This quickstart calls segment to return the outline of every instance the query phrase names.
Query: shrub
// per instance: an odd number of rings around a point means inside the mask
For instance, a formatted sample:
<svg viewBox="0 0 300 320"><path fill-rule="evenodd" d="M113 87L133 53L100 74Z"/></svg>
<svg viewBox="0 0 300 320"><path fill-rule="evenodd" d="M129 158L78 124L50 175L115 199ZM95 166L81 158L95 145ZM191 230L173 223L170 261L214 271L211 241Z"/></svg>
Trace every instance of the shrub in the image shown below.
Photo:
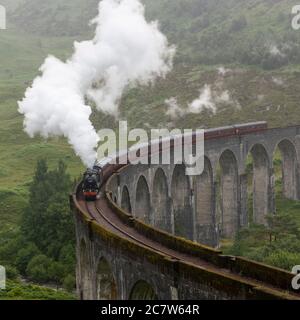
<svg viewBox="0 0 300 320"><path fill-rule="evenodd" d="M299 265L300 261L300 254L297 254L282 250L279 250L272 253L266 258L265 258L264 262L273 266L281 268L286 270L291 271L292 269L295 265Z"/></svg>
<svg viewBox="0 0 300 320"><path fill-rule="evenodd" d="M21 274L25 275L27 267L28 264L33 257L39 254L39 251L37 247L34 243L29 243L26 247L18 251L16 259L16 265L18 269Z"/></svg>
<svg viewBox="0 0 300 320"><path fill-rule="evenodd" d="M42 283L44 283L50 280L50 276L49 271L52 261L51 259L46 256L41 254L36 256L31 259L29 263L27 268L26 273L31 280L36 281Z"/></svg>
<svg viewBox="0 0 300 320"><path fill-rule="evenodd" d="M76 281L74 276L70 274L66 276L63 282L63 285L65 289L69 292L73 292L75 288L75 283Z"/></svg>
<svg viewBox="0 0 300 320"><path fill-rule="evenodd" d="M8 279L13 280L17 279L19 274L17 269L15 267L11 266L7 266L5 267L6 273L7 280Z"/></svg>

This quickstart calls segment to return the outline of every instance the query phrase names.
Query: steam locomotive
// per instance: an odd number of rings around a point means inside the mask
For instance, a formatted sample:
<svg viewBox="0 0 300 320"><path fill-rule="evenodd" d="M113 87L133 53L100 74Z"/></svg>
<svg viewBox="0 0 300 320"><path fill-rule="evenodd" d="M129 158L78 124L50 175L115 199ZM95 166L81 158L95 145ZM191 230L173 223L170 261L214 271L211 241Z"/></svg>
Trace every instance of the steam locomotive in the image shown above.
<svg viewBox="0 0 300 320"><path fill-rule="evenodd" d="M98 194L99 194L103 179L103 173L102 168L96 165L91 169L87 169L85 173L84 172L82 187L84 196L87 202L88 201L95 201L97 198Z"/></svg>

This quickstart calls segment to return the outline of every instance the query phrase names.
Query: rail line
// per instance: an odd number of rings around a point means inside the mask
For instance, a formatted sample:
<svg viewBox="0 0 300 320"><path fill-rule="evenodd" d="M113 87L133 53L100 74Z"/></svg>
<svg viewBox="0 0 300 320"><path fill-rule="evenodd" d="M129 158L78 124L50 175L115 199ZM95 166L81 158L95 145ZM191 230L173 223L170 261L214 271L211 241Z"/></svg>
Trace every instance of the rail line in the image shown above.
<svg viewBox="0 0 300 320"><path fill-rule="evenodd" d="M285 293L289 295L290 299L294 299L298 300L300 299L299 295L295 292L287 292L287 291L260 280L255 279L255 278L243 275L237 273L232 270L215 265L213 263L209 262L204 259L193 257L190 255L177 252L170 248L162 245L157 242L150 239L139 233L138 233L141 237L145 237L144 241L138 238L132 234L126 231L119 226L114 222L104 213L102 209L97 206L97 202L88 202L84 201L85 208L88 214L95 222L100 223L99 217L107 224L115 232L120 235L124 237L129 241L131 241L150 250L161 254L164 256L168 257L172 260L178 262L185 263L185 261L192 264L201 269L202 268L210 270L213 272L216 272L230 278L235 279L239 278L238 282L239 281L246 283L254 288L259 288L262 286L267 288L275 292L280 295ZM129 226L133 234L135 229ZM176 252L173 255L172 251Z"/></svg>
<svg viewBox="0 0 300 320"><path fill-rule="evenodd" d="M298 300L300 299L299 295L295 292L288 291L252 277L240 274L232 270L218 266L213 263L209 262L204 259L194 257L188 254L181 253L169 247L163 245L146 237L138 232L138 236L145 237L144 241L138 238L118 225L105 214L102 209L98 207L96 202L88 202L84 201L84 205L87 212L91 219L100 224L104 222L111 228L113 232L138 245L161 254L176 262L183 263L191 263L198 268L209 270L212 272L216 272L224 276L241 282L251 286L254 289L264 287L273 292L274 296L279 297L286 294L289 298ZM129 227L133 234L136 228Z"/></svg>
<svg viewBox="0 0 300 320"><path fill-rule="evenodd" d="M230 257L218 252L208 252L213 258L216 254L221 262L210 259L207 259L207 251L202 255L193 254L193 250L198 251L197 244L187 244L188 250L182 251L182 247L176 245L180 242L184 246L186 242L182 239L176 237L165 233L160 230L150 226L142 226L138 224L139 222L129 215L123 221L123 215L114 209L113 200L106 196L107 187L111 178L126 168L126 165L114 165L109 162L110 159L105 159L100 164L103 168L104 175L103 176L104 182L101 188L104 192L98 201L90 202L85 201L82 196L80 186L77 187L77 191L73 198L74 203L81 213L87 216L94 222L118 237L130 242L137 246L145 248L177 263L179 268L189 265L214 274L218 277L227 278L247 286L252 289L265 290L273 297L288 299L300 299L299 293L292 290L286 280L290 281L291 274L285 271L277 269L273 271L268 269L270 267L251 261L247 261L241 257ZM268 275L266 277L262 275L265 271L270 271L272 276L280 273L279 282ZM254 272L244 269L245 264L250 268L257 267ZM230 258L237 259L237 263L231 261ZM157 152L161 152L160 144ZM135 223L131 224L131 217ZM206 250L204 245L201 250Z"/></svg>
<svg viewBox="0 0 300 320"><path fill-rule="evenodd" d="M106 216L103 213L101 209L97 206L95 202L94 201L95 207L95 208L101 217L103 219L112 227L119 232L125 236L133 240L141 245L157 252L159 252L163 254L163 255L167 255L173 259L176 260L180 261L181 260L174 255L170 254L165 251L155 248L144 241L142 241L129 233L125 231L114 223ZM96 221L97 221L96 217L94 217L94 215L90 209L89 210L88 204L89 203L85 202L86 206L86 209L89 215Z"/></svg>

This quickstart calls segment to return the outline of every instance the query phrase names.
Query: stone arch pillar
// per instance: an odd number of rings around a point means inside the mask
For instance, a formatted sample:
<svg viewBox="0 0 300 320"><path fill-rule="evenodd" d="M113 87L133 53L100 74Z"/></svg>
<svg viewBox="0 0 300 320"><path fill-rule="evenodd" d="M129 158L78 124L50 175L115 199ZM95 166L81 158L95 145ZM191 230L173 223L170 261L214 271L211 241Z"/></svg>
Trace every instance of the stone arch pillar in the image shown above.
<svg viewBox="0 0 300 320"><path fill-rule="evenodd" d="M253 159L253 222L259 224L266 224L266 217L271 211L272 193L272 185L273 185L271 180L273 175L273 171L270 165L269 157L265 148L261 145L256 145L252 147L251 152Z"/></svg>
<svg viewBox="0 0 300 320"><path fill-rule="evenodd" d="M199 176L195 176L194 189L195 194L196 214L196 241L205 244L212 245L216 245L216 237L215 214L215 209L214 202L216 201L215 196L213 178L213 174L211 164L209 160L205 157L204 165L204 169L203 173Z"/></svg>
<svg viewBox="0 0 300 320"><path fill-rule="evenodd" d="M244 174L239 175L239 183L240 187L239 200L240 220L239 218L240 227L245 227L249 225L248 206L248 176L245 172Z"/></svg>
<svg viewBox="0 0 300 320"><path fill-rule="evenodd" d="M156 171L153 182L152 203L154 223L154 226L163 230L170 232L172 232L170 200L168 194L168 186L167 179L163 170L160 168Z"/></svg>
<svg viewBox="0 0 300 320"><path fill-rule="evenodd" d="M90 262L88 250L85 240L82 239L80 243L79 254L79 273L80 277L79 286L79 294L80 300L90 300L92 299L91 295L93 290L92 289L92 284L90 270Z"/></svg>
<svg viewBox="0 0 300 320"><path fill-rule="evenodd" d="M144 221L144 222L149 223L151 222L151 216L150 218L151 210L151 205L149 188L146 180L144 176L141 176L138 181L136 188L135 212L134 213L137 218Z"/></svg>
<svg viewBox="0 0 300 320"><path fill-rule="evenodd" d="M297 156L295 146L288 140L284 140L277 144L282 156L282 174L283 192L284 196L289 199L294 200L298 200L298 189L297 176L298 172L297 163Z"/></svg>
<svg viewBox="0 0 300 320"><path fill-rule="evenodd" d="M194 225L192 208L191 203L191 192L190 187L189 178L186 174L186 169L185 165L181 164L182 165L176 165L173 173L171 187L171 195L173 208L174 220L174 234L180 236L193 240L193 227Z"/></svg>
<svg viewBox="0 0 300 320"><path fill-rule="evenodd" d="M122 191L121 202L121 206L126 212L131 213L132 213L132 209L130 197L129 191L127 187L125 186L124 186Z"/></svg>
<svg viewBox="0 0 300 320"><path fill-rule="evenodd" d="M97 284L96 287L96 294L97 300L116 300L117 298L117 289L116 282L114 278L112 270L109 264L106 259L102 258L101 258L98 265L96 279Z"/></svg>
<svg viewBox="0 0 300 320"><path fill-rule="evenodd" d="M222 223L221 230L221 234L223 238L233 238L238 230L239 224L239 217L238 194L239 187L238 178L238 167L236 158L233 152L229 150L225 150L222 154L220 158L221 178L221 217Z"/></svg>

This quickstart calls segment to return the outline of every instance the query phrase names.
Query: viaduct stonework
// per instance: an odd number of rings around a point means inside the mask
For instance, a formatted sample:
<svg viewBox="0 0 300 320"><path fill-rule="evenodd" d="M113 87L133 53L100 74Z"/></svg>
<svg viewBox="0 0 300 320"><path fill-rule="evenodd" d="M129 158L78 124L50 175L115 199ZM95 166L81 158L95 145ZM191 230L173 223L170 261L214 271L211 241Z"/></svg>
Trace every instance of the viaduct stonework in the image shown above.
<svg viewBox="0 0 300 320"><path fill-rule="evenodd" d="M205 163L203 173L199 176L188 177L185 173L185 165L104 165L105 181L100 199L94 202L86 202L82 196L80 184L70 199L76 222L77 254L77 288L79 298L84 299L267 299L271 298L288 299L300 299L299 293L294 291L291 286L293 274L239 257L224 256L218 248L220 238L231 239L241 227L248 225L250 217L256 224L266 224L266 215L276 213L275 198L275 180L273 163L276 152L282 154L282 179L283 193L288 199L300 200L300 178L299 174L300 162L300 126L285 128L269 129L243 134L238 134L205 140ZM253 194L253 212L248 211L248 194ZM249 191L249 179L253 180Z"/></svg>

